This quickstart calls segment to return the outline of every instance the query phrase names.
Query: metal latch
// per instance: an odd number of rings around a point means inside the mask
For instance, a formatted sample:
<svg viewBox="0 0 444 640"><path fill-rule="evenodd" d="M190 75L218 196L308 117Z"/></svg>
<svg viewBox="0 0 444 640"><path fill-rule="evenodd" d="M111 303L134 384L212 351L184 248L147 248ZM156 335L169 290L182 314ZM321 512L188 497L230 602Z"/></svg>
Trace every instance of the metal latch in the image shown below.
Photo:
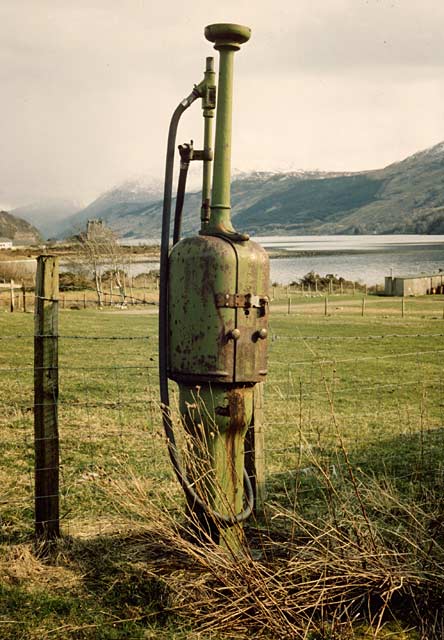
<svg viewBox="0 0 444 640"><path fill-rule="evenodd" d="M245 309L256 308L261 309L263 313L261 315L265 314L265 309L270 299L266 296L254 295L250 293L246 294L238 294L220 293L215 295L216 307L221 308L241 308Z"/></svg>

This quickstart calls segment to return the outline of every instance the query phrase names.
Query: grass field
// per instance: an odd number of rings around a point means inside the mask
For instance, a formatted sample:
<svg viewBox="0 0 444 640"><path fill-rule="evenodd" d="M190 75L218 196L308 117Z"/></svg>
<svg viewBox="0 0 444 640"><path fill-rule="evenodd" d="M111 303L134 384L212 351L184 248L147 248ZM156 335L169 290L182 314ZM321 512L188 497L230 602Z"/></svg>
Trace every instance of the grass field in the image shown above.
<svg viewBox="0 0 444 640"><path fill-rule="evenodd" d="M169 465L161 429L157 385L157 317L152 309L60 309L60 353L61 523L64 536L47 559L39 556L33 542L33 316L28 313L0 313L0 532L0 637L9 638L312 638L442 638L444 570L443 502L444 444L444 343L443 296L405 300L368 296L362 316L362 295L330 296L326 315L324 297L293 295L289 311L287 292L278 290L272 304L269 373L265 391L265 458L267 499L263 515L248 525L245 559L226 558L215 549L198 550L178 533L184 521L182 497Z"/></svg>

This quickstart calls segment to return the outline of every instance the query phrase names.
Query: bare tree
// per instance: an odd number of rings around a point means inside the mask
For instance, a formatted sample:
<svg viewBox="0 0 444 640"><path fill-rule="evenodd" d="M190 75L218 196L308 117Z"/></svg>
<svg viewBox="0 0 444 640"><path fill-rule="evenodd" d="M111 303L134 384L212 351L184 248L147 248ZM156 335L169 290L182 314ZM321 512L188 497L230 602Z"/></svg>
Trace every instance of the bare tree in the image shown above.
<svg viewBox="0 0 444 640"><path fill-rule="evenodd" d="M78 234L78 252L77 256L81 263L91 273L95 288L99 308L103 307L103 302L104 296L102 279L105 271L109 277L114 278L120 297L120 304L124 306L126 299L124 260L124 254L115 234L112 230L100 224L97 228L92 231L89 223L87 232Z"/></svg>

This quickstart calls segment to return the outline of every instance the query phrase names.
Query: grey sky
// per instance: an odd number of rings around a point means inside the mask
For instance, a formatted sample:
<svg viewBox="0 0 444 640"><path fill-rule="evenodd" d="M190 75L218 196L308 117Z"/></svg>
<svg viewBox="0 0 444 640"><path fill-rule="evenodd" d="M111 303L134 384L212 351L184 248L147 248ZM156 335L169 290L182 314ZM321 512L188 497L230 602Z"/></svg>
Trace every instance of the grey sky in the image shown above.
<svg viewBox="0 0 444 640"><path fill-rule="evenodd" d="M172 109L202 76L206 55L217 55L203 36L203 27L213 22L239 22L252 27L252 38L236 56L233 166L242 169L300 169L353 170L378 168L443 140L444 76L444 48L442 44L444 5L440 0L255 0L194 1L92 0L0 0L0 84L2 89L0 129L0 207L18 206L46 196L74 197L86 204L114 184L136 174L162 178L167 128ZM201 140L201 108L197 106L183 118L178 141Z"/></svg>

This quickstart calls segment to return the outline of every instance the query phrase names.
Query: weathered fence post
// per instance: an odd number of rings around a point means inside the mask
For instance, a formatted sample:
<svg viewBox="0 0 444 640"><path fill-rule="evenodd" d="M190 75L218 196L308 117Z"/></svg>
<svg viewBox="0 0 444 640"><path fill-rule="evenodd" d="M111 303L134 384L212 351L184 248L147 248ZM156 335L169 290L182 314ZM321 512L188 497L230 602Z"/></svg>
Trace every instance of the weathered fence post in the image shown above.
<svg viewBox="0 0 444 640"><path fill-rule="evenodd" d="M15 296L14 285L14 281L12 278L10 281L10 311L11 313L14 312L15 308Z"/></svg>
<svg viewBox="0 0 444 640"><path fill-rule="evenodd" d="M25 314L27 310L26 303L26 288L24 282L22 284L22 297L23 307L23 311Z"/></svg>
<svg viewBox="0 0 444 640"><path fill-rule="evenodd" d="M51 538L59 536L59 447L58 424L58 291L58 257L42 254L37 261L34 349L34 432L35 454L35 533L40 537Z"/></svg>
<svg viewBox="0 0 444 640"><path fill-rule="evenodd" d="M288 296L288 314L292 313L291 312L291 298L292 297Z"/></svg>
<svg viewBox="0 0 444 640"><path fill-rule="evenodd" d="M328 314L328 296L325 296L324 313L325 316L329 315Z"/></svg>
<svg viewBox="0 0 444 640"><path fill-rule="evenodd" d="M361 314L363 318L365 314L365 297L363 297L362 300L362 309Z"/></svg>
<svg viewBox="0 0 444 640"><path fill-rule="evenodd" d="M87 306L86 299L86 292L84 292L83 297L83 307L85 310Z"/></svg>
<svg viewBox="0 0 444 640"><path fill-rule="evenodd" d="M254 499L254 510L257 515L263 511L264 504L266 496L265 489L264 427L264 404L263 399L264 387L264 383L257 383L254 388L254 403L253 422L247 432L245 442L245 465L247 473L250 478L253 489Z"/></svg>

